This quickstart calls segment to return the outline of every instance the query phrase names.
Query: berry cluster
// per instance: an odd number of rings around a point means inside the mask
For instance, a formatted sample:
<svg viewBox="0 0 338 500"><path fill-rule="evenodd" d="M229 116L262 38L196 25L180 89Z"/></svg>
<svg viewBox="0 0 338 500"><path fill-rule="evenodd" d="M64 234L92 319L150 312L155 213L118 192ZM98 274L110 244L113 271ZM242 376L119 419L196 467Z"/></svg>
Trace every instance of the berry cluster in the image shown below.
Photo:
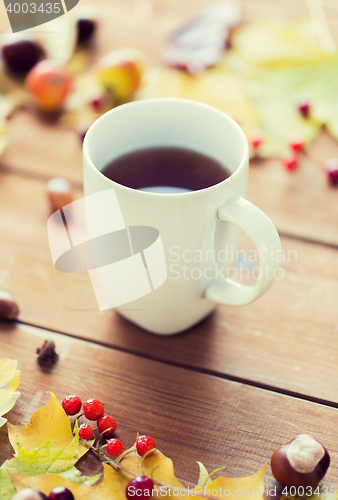
<svg viewBox="0 0 338 500"><path fill-rule="evenodd" d="M290 153L283 158L283 164L286 169L290 171L294 171L295 170L299 167L299 163L300 155L304 153L305 149L305 145L304 141L299 138L291 139L289 143Z"/></svg>
<svg viewBox="0 0 338 500"><path fill-rule="evenodd" d="M84 404L78 396L70 395L63 399L62 405L67 415L72 416L77 415L79 419L83 414L89 421L96 421L99 433L99 437L94 441L98 443L101 437L110 438L114 433L116 429L116 422L113 417L104 414L104 406L98 399L89 399ZM152 479L147 476L140 475L133 478L128 484L126 490L126 497L129 500L133 497L138 496L140 500L145 500L151 496L154 486ZM123 444L119 439L113 438L107 440L106 445L94 447L90 446L96 452L99 459L103 449L106 449L107 454L111 457L119 457L114 463L115 467L119 467L122 459L127 452L123 453ZM151 455L155 452L156 446L154 439L147 435L142 435L137 437L136 444L136 450L138 454L143 460ZM91 440L94 436L94 429L90 424L84 423L79 427L79 436L82 440L87 441ZM72 497L50 497L50 500L72 500ZM82 408L83 413L78 416Z"/></svg>
<svg viewBox="0 0 338 500"><path fill-rule="evenodd" d="M288 170L292 171L298 168L299 164L299 158L302 153L304 153L305 147L304 141L299 138L293 138L289 143L290 153L282 159L284 167ZM259 157L261 147L264 142L264 138L260 131L254 131L251 135L250 139L250 143L251 149L255 157Z"/></svg>
<svg viewBox="0 0 338 500"><path fill-rule="evenodd" d="M116 422L113 417L104 414L104 406L98 399L88 399L83 405L81 400L78 396L70 395L63 399L62 405L67 415L72 416L77 415L82 408L84 416L91 421L96 421L100 436L109 437L113 436L116 429ZM117 439L113 439L107 442L107 453L111 456L117 456L121 454L123 450L123 445L121 441ZM94 431L92 426L87 423L83 423L79 429L79 437L83 440L91 440L94 436Z"/></svg>
<svg viewBox="0 0 338 500"><path fill-rule="evenodd" d="M305 154L305 142L300 138L294 138L289 141L289 153L282 158L282 163L285 169L291 172L297 170L300 164L301 155ZM338 158L329 158L324 164L324 169L327 175L328 182L333 186L338 186ZM250 147L254 157L259 157L261 148L264 143L264 137L259 130L256 130L251 133L249 140ZM296 103L298 112L305 119L309 119L311 116L311 110L312 106L310 100L305 96L300 96L299 101Z"/></svg>

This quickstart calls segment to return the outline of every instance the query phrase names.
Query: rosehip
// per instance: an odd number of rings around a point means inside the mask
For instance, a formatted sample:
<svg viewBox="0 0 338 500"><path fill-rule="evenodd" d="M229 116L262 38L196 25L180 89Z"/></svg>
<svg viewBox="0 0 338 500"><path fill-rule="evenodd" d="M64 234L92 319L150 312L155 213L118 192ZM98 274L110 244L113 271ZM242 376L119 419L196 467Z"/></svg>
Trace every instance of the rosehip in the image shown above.
<svg viewBox="0 0 338 500"><path fill-rule="evenodd" d="M149 499L152 495L154 484L150 478L146 476L138 476L130 480L126 488L126 496L128 500L134 500L136 496L137 499L144 500Z"/></svg>
<svg viewBox="0 0 338 500"><path fill-rule="evenodd" d="M98 76L101 83L106 89L110 91L114 99L121 101L128 99L137 89L139 87L144 66L142 54L135 49L126 48L124 49L114 50L106 55L99 61L98 68Z"/></svg>
<svg viewBox="0 0 338 500"><path fill-rule="evenodd" d="M99 400L94 399L90 399L84 403L83 406L83 410L85 415L88 420L93 420L91 421L98 420L104 413L104 408L102 404Z"/></svg>
<svg viewBox="0 0 338 500"><path fill-rule="evenodd" d="M257 131L253 132L250 138L250 142L252 147L256 154L259 148L264 141L263 135L259 132L261 131Z"/></svg>
<svg viewBox="0 0 338 500"><path fill-rule="evenodd" d="M297 153L298 152L303 152L304 150L305 145L303 140L299 139L292 139L289 143L291 149Z"/></svg>
<svg viewBox="0 0 338 500"><path fill-rule="evenodd" d="M298 104L298 109L300 113L304 118L308 118L310 115L311 109L311 105L308 99L301 99Z"/></svg>
<svg viewBox="0 0 338 500"><path fill-rule="evenodd" d="M29 72L25 80L25 85L26 89L32 97L36 104L44 111L56 111L62 106L71 89L72 80L66 67L60 64L50 60L43 60L34 66Z"/></svg>
<svg viewBox="0 0 338 500"><path fill-rule="evenodd" d="M293 171L297 169L299 165L297 157L294 155L289 155L283 158L283 163L285 168L290 171Z"/></svg>
<svg viewBox="0 0 338 500"><path fill-rule="evenodd" d="M136 443L136 447L138 454L142 457L149 451L157 447L156 446L154 439L151 437L146 435L142 435L137 438ZM148 454L147 456L151 456L154 452Z"/></svg>
<svg viewBox="0 0 338 500"><path fill-rule="evenodd" d="M66 397L65 397L62 402L63 409L65 410L66 414L71 416L76 414L80 411L82 403L80 398L78 396L70 395Z"/></svg>
<svg viewBox="0 0 338 500"><path fill-rule="evenodd" d="M81 425L79 429L79 437L84 440L89 440L93 438L93 431L92 427L88 424L85 423Z"/></svg>
<svg viewBox="0 0 338 500"><path fill-rule="evenodd" d="M105 437L109 437L113 435L116 429L116 422L114 418L108 415L103 415L98 419L97 424L100 433L104 432L103 436ZM107 429L112 429L108 431L107 430Z"/></svg>
<svg viewBox="0 0 338 500"><path fill-rule="evenodd" d="M324 166L325 172L326 170L328 180L331 185L334 186L338 186L338 158L333 157L325 161Z"/></svg>
<svg viewBox="0 0 338 500"><path fill-rule="evenodd" d="M107 441L107 452L109 456L115 457L120 456L123 451L123 443L118 439L114 438Z"/></svg>
<svg viewBox="0 0 338 500"><path fill-rule="evenodd" d="M49 496L49 500L74 500L74 497L70 490L62 486L54 488L50 493Z"/></svg>

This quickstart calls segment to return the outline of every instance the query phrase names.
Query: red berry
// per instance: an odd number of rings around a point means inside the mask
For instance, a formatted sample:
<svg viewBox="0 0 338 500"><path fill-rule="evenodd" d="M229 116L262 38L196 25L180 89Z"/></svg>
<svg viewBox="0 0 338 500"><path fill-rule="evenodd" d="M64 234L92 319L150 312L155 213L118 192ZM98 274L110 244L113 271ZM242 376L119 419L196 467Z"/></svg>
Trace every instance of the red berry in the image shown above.
<svg viewBox="0 0 338 500"><path fill-rule="evenodd" d="M142 457L149 451L157 447L156 446L154 439L151 437L146 435L142 435L137 438L136 443L136 447L138 454ZM154 453L148 453L150 454L146 456L150 456Z"/></svg>
<svg viewBox="0 0 338 500"><path fill-rule="evenodd" d="M283 158L283 162L284 166L287 170L292 171L297 169L299 165L297 157L293 154L294 155L290 155Z"/></svg>
<svg viewBox="0 0 338 500"><path fill-rule="evenodd" d="M329 183L333 186L338 186L338 158L333 157L333 158L328 159L324 164L324 168L327 174L327 176Z"/></svg>
<svg viewBox="0 0 338 500"><path fill-rule="evenodd" d="M304 118L308 118L310 115L311 110L311 106L310 102L306 99L303 99L299 101L298 105L298 109L300 113Z"/></svg>
<svg viewBox="0 0 338 500"><path fill-rule="evenodd" d="M135 500L135 498L142 500L148 499L152 496L154 485L153 481L149 477L145 476L138 476L130 480L126 488L126 496L128 500Z"/></svg>
<svg viewBox="0 0 338 500"><path fill-rule="evenodd" d="M120 456L123 451L123 443L118 439L114 438L107 441L107 454L113 457Z"/></svg>
<svg viewBox="0 0 338 500"><path fill-rule="evenodd" d="M108 415L104 415L99 418L97 422L98 428L100 433L104 433L104 437L109 437L113 435L116 429L116 422L113 417L112 417ZM107 431L105 430L110 429L112 430Z"/></svg>
<svg viewBox="0 0 338 500"><path fill-rule="evenodd" d="M300 152L304 151L304 149L305 145L303 140L299 139L292 139L289 144L291 149L296 152Z"/></svg>
<svg viewBox="0 0 338 500"><path fill-rule="evenodd" d="M84 440L89 440L93 438L93 430L91 426L91 425L85 423L81 425L79 429L79 437Z"/></svg>
<svg viewBox="0 0 338 500"><path fill-rule="evenodd" d="M80 411L82 403L80 398L78 396L70 395L66 397L65 397L62 402L63 409L64 409L67 415L71 415L71 416L76 414Z"/></svg>
<svg viewBox="0 0 338 500"><path fill-rule="evenodd" d="M91 421L98 420L104 413L104 408L102 404L99 400L93 399L88 399L83 405L83 409L85 416L88 420L93 420Z"/></svg>
<svg viewBox="0 0 338 500"><path fill-rule="evenodd" d="M101 108L102 110L103 104L103 100L101 96L90 99L89 103L92 108L96 111L100 111Z"/></svg>
<svg viewBox="0 0 338 500"><path fill-rule="evenodd" d="M74 497L70 490L62 486L54 488L50 493L49 496L49 500L74 500Z"/></svg>
<svg viewBox="0 0 338 500"><path fill-rule="evenodd" d="M257 131L253 133L250 139L251 145L253 149L257 152L258 149L264 141L263 135L258 131Z"/></svg>

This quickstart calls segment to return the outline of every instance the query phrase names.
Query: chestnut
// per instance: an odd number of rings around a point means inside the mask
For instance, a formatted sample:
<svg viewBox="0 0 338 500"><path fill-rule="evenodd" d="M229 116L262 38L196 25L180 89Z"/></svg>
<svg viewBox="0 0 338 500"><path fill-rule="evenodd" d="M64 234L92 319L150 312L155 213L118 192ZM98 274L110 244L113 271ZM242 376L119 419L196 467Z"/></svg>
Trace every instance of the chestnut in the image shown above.
<svg viewBox="0 0 338 500"><path fill-rule="evenodd" d="M88 18L79 18L77 22L77 44L85 44L91 41L94 35L97 26L95 20Z"/></svg>
<svg viewBox="0 0 338 500"><path fill-rule="evenodd" d="M23 489L12 497L11 500L48 500L47 496L40 492L36 490L30 489L32 488L27 488Z"/></svg>
<svg viewBox="0 0 338 500"><path fill-rule="evenodd" d="M16 40L14 39L7 43L2 45L1 50L2 59L7 70L15 74L25 75L29 72L31 68L41 60L45 58L45 52L41 44L36 40L24 39Z"/></svg>
<svg viewBox="0 0 338 500"><path fill-rule="evenodd" d="M8 292L2 291L0 289L0 320L15 320L19 313L19 307L17 303L12 296Z"/></svg>
<svg viewBox="0 0 338 500"><path fill-rule="evenodd" d="M281 485L289 487L316 487L325 474L330 464L330 457L328 452L324 446L316 439L303 433L275 451L271 460L271 466L272 472L275 478Z"/></svg>
<svg viewBox="0 0 338 500"><path fill-rule="evenodd" d="M70 204L73 200L73 195L70 183L66 179L62 178L53 178L48 181L47 186L47 195L50 205L52 212L60 209L64 206Z"/></svg>

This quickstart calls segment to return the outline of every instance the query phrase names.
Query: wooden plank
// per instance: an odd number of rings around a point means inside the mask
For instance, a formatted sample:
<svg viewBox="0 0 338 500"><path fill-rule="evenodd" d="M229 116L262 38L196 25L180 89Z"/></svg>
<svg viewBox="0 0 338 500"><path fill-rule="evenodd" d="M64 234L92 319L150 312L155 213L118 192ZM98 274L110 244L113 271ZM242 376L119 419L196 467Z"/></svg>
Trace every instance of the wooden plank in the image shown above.
<svg viewBox="0 0 338 500"><path fill-rule="evenodd" d="M46 390L54 392L59 400L69 393L76 393L82 398L96 397L106 403L106 413L112 414L118 423L117 436L128 446L134 442L136 431L153 436L159 449L173 459L177 475L184 480L196 481L198 476L197 460L203 461L209 470L223 465L227 466L227 474L233 477L250 474L258 470L271 456L276 448L300 433L308 433L320 440L326 445L332 457L332 464L327 475L327 481L337 485L338 473L338 462L334 459L338 446L338 438L335 424L337 411L331 408L210 376L148 360L94 344L31 328L1 325L0 334L0 355L18 359L21 375L20 388L22 395L8 417L11 422L17 424L27 423L31 413L49 400ZM49 369L38 367L35 357L35 350L47 336L55 341L60 357L56 365ZM4 427L0 431L0 462L10 456L10 448L6 439L6 431ZM97 470L88 456L82 463L82 471L92 474ZM266 477L271 478L269 465Z"/></svg>
<svg viewBox="0 0 338 500"><path fill-rule="evenodd" d="M285 256L289 261L283 264L284 278L277 281L266 295L251 305L241 308L221 306L214 315L193 329L176 337L164 338L147 333L119 317L111 310L99 313L88 275L63 274L55 270L52 263L47 239L46 224L48 212L44 191L44 182L3 173L0 178L0 200L1 228L0 251L0 288L11 292L18 300L21 310L21 321L77 336L132 352L226 376L249 380L256 384L264 384L311 397L329 401L335 405L338 400L338 390L335 381L338 375L337 311L335 298L338 293L337 249L283 238L282 242Z"/></svg>

